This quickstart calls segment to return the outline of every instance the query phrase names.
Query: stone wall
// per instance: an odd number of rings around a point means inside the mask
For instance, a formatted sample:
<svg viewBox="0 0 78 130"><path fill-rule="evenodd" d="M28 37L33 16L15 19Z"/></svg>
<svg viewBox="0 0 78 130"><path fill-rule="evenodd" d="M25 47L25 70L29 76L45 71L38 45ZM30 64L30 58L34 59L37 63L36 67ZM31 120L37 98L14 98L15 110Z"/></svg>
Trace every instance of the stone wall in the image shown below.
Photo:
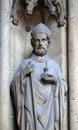
<svg viewBox="0 0 78 130"><path fill-rule="evenodd" d="M22 61L24 59L30 56L31 52L32 52L32 48L30 42L31 34L30 36L31 32L32 31L26 32L25 26L26 28L26 21L25 17L22 16L19 22L18 26L14 26L11 22L10 40L10 69L9 67L10 75L10 84L16 71L19 65ZM66 54L67 49L67 45L66 30L66 24L64 27L60 28L57 27L57 23L55 19L56 18L50 17L48 19L48 14L47 10L44 10L45 15L46 13L46 17L45 22L49 28L50 28L52 33L51 36L51 45L49 49L49 54L51 58L57 61L61 69L66 80L67 80L67 52ZM11 102L11 98L9 98L9 108L6 103L6 107L9 111L9 129L7 129L6 125L5 124L7 123L6 119L4 122L5 127L1 123L2 126L0 130L11 130L15 130L16 128L15 120L13 111L13 107ZM37 10L32 18L29 20L33 21L29 23L31 23L31 29L37 24L43 21L42 20L40 13L39 14L38 10ZM66 111L64 121L64 126L63 130L67 130L68 125L67 124L67 106L65 106ZM6 116L6 114L7 109L4 113L1 114L1 116L5 114ZM0 97L0 103L3 99L3 97ZM1 120L3 119L1 118L0 118Z"/></svg>

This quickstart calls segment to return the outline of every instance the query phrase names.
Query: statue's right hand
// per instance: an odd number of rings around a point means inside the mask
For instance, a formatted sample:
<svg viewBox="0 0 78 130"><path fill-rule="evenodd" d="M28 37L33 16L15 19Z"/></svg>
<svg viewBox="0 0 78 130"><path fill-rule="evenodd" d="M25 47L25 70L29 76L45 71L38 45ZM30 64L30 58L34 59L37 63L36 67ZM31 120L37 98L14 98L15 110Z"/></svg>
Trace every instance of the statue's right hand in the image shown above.
<svg viewBox="0 0 78 130"><path fill-rule="evenodd" d="M23 75L24 77L32 72L33 72L34 66L33 64L26 66L24 70L23 71Z"/></svg>

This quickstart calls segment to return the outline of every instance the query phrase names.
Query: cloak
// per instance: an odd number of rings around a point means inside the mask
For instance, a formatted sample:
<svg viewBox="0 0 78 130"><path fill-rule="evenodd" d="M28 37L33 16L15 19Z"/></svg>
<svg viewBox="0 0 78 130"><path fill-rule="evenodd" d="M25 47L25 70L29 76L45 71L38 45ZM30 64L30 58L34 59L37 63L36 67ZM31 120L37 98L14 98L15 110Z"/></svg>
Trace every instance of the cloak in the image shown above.
<svg viewBox="0 0 78 130"><path fill-rule="evenodd" d="M31 58L28 59L23 61L18 70L14 79L11 84L11 93L12 99L15 109L17 123L19 130L62 130L63 121L64 113L64 105L66 97L67 90L67 86L65 81L59 68L59 67L56 62L50 59L51 58L47 59L48 73L56 77L57 79L57 84L46 83L41 80L41 75L44 71L46 64L45 62L38 62L34 60ZM34 69L32 73L29 74L24 77L22 72L23 72L29 61L34 65Z"/></svg>

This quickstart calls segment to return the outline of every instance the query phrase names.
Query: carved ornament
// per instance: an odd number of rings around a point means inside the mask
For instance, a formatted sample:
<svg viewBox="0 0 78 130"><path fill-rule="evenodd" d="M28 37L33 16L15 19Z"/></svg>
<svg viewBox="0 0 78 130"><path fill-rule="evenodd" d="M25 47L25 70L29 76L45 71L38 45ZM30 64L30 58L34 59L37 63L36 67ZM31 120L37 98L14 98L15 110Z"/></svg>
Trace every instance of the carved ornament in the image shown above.
<svg viewBox="0 0 78 130"><path fill-rule="evenodd" d="M28 15L32 15L33 13L33 11L34 7L38 6L38 4L39 0L13 0L12 12L11 16L13 17L12 23L15 25L19 25L18 24L20 18L18 17L21 17L21 14L25 14L26 13ZM65 24L65 20L64 19L66 14L65 7L63 1L64 0L45 0L43 1L44 5L43 4L41 8L43 8L44 6L44 8L48 7L50 14L51 15L55 16L57 20L58 26L60 27L64 25Z"/></svg>

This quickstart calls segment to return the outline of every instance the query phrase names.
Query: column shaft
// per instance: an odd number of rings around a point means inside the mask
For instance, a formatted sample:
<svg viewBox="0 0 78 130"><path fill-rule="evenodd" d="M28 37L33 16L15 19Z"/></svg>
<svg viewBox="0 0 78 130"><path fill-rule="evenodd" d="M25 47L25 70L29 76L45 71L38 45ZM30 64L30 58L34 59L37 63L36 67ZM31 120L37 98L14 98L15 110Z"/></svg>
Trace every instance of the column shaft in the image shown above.
<svg viewBox="0 0 78 130"><path fill-rule="evenodd" d="M69 98L70 114L70 130L78 130L78 1L69 0L68 7L69 11L68 24L68 54L69 60L68 58L69 62L68 64L69 68Z"/></svg>
<svg viewBox="0 0 78 130"><path fill-rule="evenodd" d="M0 19L1 23L0 22L1 26L1 33L0 31L1 35L0 41L1 43L1 52L0 65L1 63L0 67L1 71L0 75L1 73L0 86L0 130L9 130L9 51L10 35L10 0L2 0L0 1L1 7L1 21Z"/></svg>

